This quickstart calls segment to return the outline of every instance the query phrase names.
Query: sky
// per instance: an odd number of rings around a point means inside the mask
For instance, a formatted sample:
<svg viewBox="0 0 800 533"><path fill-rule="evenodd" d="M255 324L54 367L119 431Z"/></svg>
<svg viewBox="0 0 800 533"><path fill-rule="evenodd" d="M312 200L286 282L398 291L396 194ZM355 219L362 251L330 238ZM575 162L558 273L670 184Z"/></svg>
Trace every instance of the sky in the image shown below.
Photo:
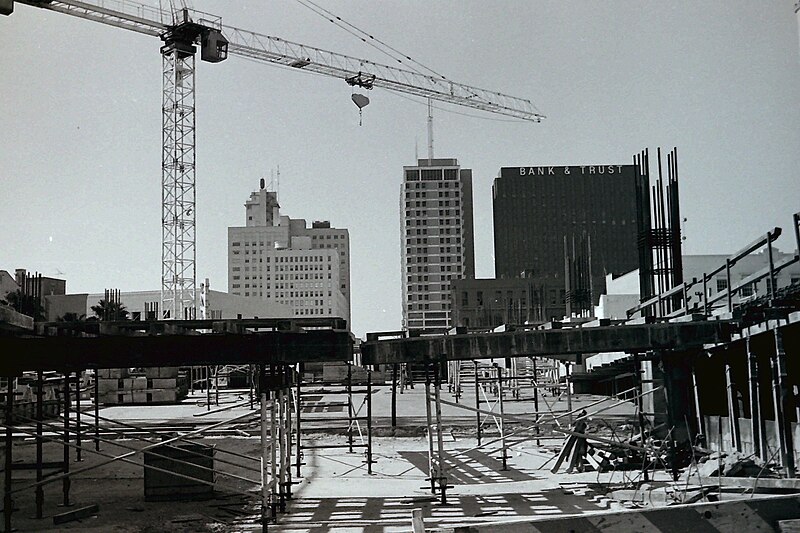
<svg viewBox="0 0 800 533"><path fill-rule="evenodd" d="M639 150L678 147L682 215L686 217L684 254L732 253L777 225L789 233L792 213L800 211L800 45L793 1L500 1L345 0L323 4L336 15L454 81L530 99L547 118L537 125L439 103L434 110L434 154L473 169L476 271L479 278L494 276L491 186L501 167L524 165L629 164ZM0 269L22 268L65 279L70 293L159 289L161 266L160 229L161 67L160 39L18 4L12 17L0 17L0 223ZM358 336L401 327L400 198L402 167L427 154L427 109L424 101L378 89L369 92L362 125L345 81L231 56L221 64L197 63L197 282L209 277L212 289L227 290L227 227L244 225L244 201L280 167L279 194L283 215L325 221L350 232L353 332ZM294 0L195 1L190 6L222 17L225 24L383 63L392 61ZM788 251L794 243L783 237L778 246Z"/></svg>

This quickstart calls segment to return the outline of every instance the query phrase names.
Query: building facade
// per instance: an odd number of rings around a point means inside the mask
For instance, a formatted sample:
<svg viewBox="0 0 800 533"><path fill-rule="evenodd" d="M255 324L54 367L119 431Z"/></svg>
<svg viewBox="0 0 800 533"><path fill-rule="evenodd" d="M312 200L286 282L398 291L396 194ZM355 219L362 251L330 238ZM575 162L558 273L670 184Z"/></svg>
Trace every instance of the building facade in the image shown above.
<svg viewBox="0 0 800 533"><path fill-rule="evenodd" d="M461 326L474 329L493 329L502 325L544 322L561 308L560 304L550 302L540 280L530 277L526 278L478 279L453 280L452 285L452 295L453 309L452 320L453 326Z"/></svg>
<svg viewBox="0 0 800 533"><path fill-rule="evenodd" d="M474 278L474 248L472 202L472 173L470 169L462 169L456 159L419 159L416 166L405 166L400 198L401 226L401 255L403 322L403 329L444 330L452 326L451 281Z"/></svg>
<svg viewBox="0 0 800 533"><path fill-rule="evenodd" d="M540 280L548 302L554 303L547 319L560 318L566 313L565 257L573 258L578 248L589 251L582 260L590 274L591 299L596 304L603 290L606 274L622 274L638 267L635 174L634 165L586 165L581 166L553 166L503 167L493 184L493 202L495 265L495 278L513 278L530 275Z"/></svg>
<svg viewBox="0 0 800 533"><path fill-rule="evenodd" d="M343 317L350 325L350 264L349 233L347 229L332 228L328 221L316 221L308 228L306 221L281 215L276 192L265 190L262 182L262 189L252 193L246 204L246 226L228 228L228 290L231 294L253 299L272 301L289 307L290 315L314 318L329 317Z"/></svg>

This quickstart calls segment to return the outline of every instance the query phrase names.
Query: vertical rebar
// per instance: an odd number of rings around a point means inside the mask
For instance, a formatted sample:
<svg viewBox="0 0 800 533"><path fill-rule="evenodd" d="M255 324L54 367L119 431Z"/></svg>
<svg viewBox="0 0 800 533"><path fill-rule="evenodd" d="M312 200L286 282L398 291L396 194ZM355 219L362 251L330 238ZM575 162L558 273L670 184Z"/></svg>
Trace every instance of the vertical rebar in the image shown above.
<svg viewBox="0 0 800 533"><path fill-rule="evenodd" d="M270 396L270 431L269 435L270 443L270 504L271 516L273 520L277 517L278 492L277 473L277 459L278 447L276 444L278 405L277 391L274 388L276 373L275 364L270 364L270 378L268 387Z"/></svg>
<svg viewBox="0 0 800 533"><path fill-rule="evenodd" d="M293 403L291 383L292 385L292 367L287 365L285 368L285 380L284 384L286 403L285 413L286 415L286 428L285 432L286 440L286 458L285 462L286 474L286 499L292 500L292 474L291 470L292 438L292 411L294 407Z"/></svg>

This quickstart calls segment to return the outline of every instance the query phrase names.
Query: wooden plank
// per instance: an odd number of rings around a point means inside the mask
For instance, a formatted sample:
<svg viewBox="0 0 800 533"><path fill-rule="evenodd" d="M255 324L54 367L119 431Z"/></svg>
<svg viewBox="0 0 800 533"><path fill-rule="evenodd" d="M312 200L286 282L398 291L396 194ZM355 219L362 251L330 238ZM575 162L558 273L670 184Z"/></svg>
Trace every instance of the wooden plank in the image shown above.
<svg viewBox="0 0 800 533"><path fill-rule="evenodd" d="M422 509L417 508L412 510L412 523L413 533L425 533L425 529L423 517L423 513Z"/></svg>
<svg viewBox="0 0 800 533"><path fill-rule="evenodd" d="M99 505L95 504L83 507L64 513L58 514L53 516L53 524L56 525L66 523L71 521L89 517L99 513Z"/></svg>

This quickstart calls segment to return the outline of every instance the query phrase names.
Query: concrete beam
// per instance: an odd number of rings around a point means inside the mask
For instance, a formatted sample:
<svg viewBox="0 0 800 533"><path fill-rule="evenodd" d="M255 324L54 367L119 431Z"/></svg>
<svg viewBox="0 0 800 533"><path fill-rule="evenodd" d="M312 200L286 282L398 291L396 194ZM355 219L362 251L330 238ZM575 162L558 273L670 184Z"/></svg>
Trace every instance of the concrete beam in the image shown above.
<svg viewBox="0 0 800 533"><path fill-rule="evenodd" d="M699 321L683 323L630 324L600 327L582 327L542 330L518 330L510 332L436 336L368 341L361 345L363 364L419 363L447 360L467 360L527 356L538 356L567 361L577 361L578 355L602 352L638 352L654 350L687 350L709 344L728 342L734 327L730 322L718 321Z"/></svg>
<svg viewBox="0 0 800 533"><path fill-rule="evenodd" d="M353 351L353 337L346 331L315 330L303 332L268 332L243 335L226 334L134 336L70 337L0 337L0 353L5 354L0 360L0 376L18 375L22 370L78 370L88 368L105 368L210 365L263 363L268 364L285 363L351 361Z"/></svg>
<svg viewBox="0 0 800 533"><path fill-rule="evenodd" d="M27 315L22 314L10 307L0 304L0 331L21 332L29 331L33 330L34 324L33 318Z"/></svg>

